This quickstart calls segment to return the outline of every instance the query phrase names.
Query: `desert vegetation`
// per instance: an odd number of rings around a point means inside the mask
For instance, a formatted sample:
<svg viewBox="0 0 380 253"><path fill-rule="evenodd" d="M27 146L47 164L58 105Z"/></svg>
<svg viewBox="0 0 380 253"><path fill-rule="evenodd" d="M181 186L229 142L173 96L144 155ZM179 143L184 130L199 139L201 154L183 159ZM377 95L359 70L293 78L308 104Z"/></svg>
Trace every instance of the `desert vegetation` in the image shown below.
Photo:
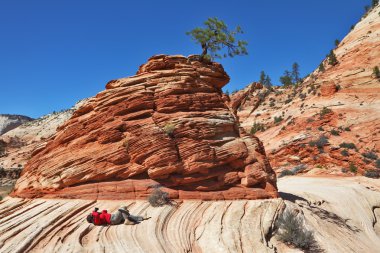
<svg viewBox="0 0 380 253"><path fill-rule="evenodd" d="M261 123L257 123L255 122L251 128L250 133L253 134L257 133L259 131L265 131L265 125Z"/></svg>
<svg viewBox="0 0 380 253"><path fill-rule="evenodd" d="M150 188L154 188L153 189L152 193L148 196L148 201L152 207L158 207L166 205L171 204L171 199L169 198L169 194L166 192L161 190L161 185L155 185Z"/></svg>
<svg viewBox="0 0 380 253"><path fill-rule="evenodd" d="M202 53L200 56L200 61L208 60L212 60L216 58L230 57L234 57L236 55L247 55L248 53L246 46L248 45L247 41L241 40L236 40L236 35L244 33L243 32L239 25L233 30L229 30L227 26L223 21L215 17L213 18L209 18L204 22L205 28L198 27L186 33L188 35L198 44L200 44L202 48ZM227 49L227 52L222 54L218 53L223 49Z"/></svg>
<svg viewBox="0 0 380 253"><path fill-rule="evenodd" d="M300 216L300 214L290 210L286 210L277 218L275 225L277 229L277 236L279 240L287 244L303 250L306 252L319 252L319 248L315 240L313 232L309 230L305 227L304 220Z"/></svg>
<svg viewBox="0 0 380 253"><path fill-rule="evenodd" d="M168 136L173 137L174 131L176 127L177 126L173 123L167 123L163 128L163 130Z"/></svg>

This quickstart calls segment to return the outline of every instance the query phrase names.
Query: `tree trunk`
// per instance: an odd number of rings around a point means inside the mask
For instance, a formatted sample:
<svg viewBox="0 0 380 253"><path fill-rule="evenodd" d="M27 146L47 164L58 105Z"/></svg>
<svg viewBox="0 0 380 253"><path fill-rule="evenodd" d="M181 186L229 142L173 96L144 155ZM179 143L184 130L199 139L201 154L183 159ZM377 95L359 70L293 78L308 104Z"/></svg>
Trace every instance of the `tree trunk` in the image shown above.
<svg viewBox="0 0 380 253"><path fill-rule="evenodd" d="M200 61L202 61L203 63L204 58L207 54L208 49L206 44L202 44L202 51L203 49L201 56L200 57Z"/></svg>

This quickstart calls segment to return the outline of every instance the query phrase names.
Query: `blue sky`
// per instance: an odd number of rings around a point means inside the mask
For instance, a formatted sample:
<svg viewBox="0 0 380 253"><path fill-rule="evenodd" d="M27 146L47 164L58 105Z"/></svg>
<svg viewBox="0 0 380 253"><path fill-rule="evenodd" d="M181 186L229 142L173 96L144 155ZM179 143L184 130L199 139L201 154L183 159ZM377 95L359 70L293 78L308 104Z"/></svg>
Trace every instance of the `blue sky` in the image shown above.
<svg viewBox="0 0 380 253"><path fill-rule="evenodd" d="M247 40L249 55L245 56L219 60L232 79L225 89L231 91L245 87L250 82L258 80L260 71L265 70L276 84L286 68L290 69L293 62L299 62L302 75L306 75L318 66L320 62L334 45L334 40L343 38L364 13L364 6L370 4L371 0L322 0L316 1L294 0L208 1L204 0L180 1L127 1L67 0L63 1L19 0L6 1L0 0L0 113L20 114L35 117L70 107L78 100L92 96L101 91L109 80L133 75L139 66L154 54L181 54L185 55L201 53L200 47L192 42L185 32L202 25L208 17L219 17L231 28L239 24L246 33L238 38Z"/></svg>

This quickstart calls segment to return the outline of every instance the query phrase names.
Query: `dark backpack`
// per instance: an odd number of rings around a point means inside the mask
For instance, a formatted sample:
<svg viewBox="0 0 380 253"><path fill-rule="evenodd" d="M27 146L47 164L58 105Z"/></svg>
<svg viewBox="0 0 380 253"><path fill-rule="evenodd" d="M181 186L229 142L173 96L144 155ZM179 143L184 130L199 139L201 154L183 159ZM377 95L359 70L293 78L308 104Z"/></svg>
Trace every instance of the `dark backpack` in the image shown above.
<svg viewBox="0 0 380 253"><path fill-rule="evenodd" d="M93 223L93 216L94 215L90 214L86 217L87 222L89 223Z"/></svg>

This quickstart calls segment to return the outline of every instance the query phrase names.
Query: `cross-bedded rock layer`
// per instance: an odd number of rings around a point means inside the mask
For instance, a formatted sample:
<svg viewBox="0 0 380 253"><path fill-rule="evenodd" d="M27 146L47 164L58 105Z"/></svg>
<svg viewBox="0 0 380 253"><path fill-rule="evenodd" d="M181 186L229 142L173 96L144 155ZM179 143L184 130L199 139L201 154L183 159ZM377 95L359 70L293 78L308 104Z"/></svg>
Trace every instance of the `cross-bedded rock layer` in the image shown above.
<svg viewBox="0 0 380 253"><path fill-rule="evenodd" d="M256 138L249 135L240 127L238 121L223 100L221 89L230 79L220 64L199 62L196 57L170 56L160 55L150 58L148 62L140 67L135 76L111 81L106 85L106 90L101 92L75 111L71 119L59 128L54 138L43 148L35 151L17 183L13 195L21 197L38 197L97 198L102 199L145 198L152 190L150 186L160 183L172 198L189 199L257 199L277 197L276 180L275 175L266 157L262 143Z"/></svg>

